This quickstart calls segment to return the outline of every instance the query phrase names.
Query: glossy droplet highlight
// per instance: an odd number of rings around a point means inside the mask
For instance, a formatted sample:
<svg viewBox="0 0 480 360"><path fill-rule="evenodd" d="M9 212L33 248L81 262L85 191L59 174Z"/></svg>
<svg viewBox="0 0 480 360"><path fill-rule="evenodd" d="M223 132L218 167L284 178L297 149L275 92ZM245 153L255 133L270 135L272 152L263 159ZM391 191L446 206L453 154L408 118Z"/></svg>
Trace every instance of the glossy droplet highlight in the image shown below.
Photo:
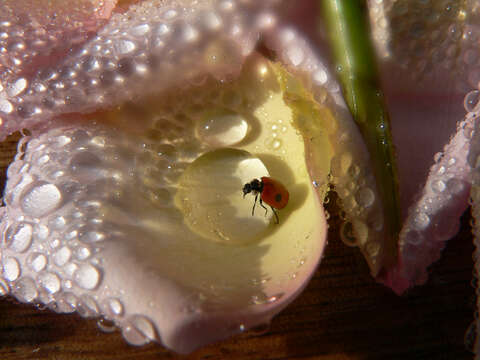
<svg viewBox="0 0 480 360"><path fill-rule="evenodd" d="M6 233L6 238L7 246L13 250L20 253L26 251L30 247L32 240L32 236L33 230L31 225L23 223L24 224L20 224L13 226L9 227Z"/></svg>
<svg viewBox="0 0 480 360"><path fill-rule="evenodd" d="M82 264L76 270L74 274L74 279L77 285L84 289L88 290L92 290L96 288L100 281L100 271L94 266L90 264Z"/></svg>
<svg viewBox="0 0 480 360"><path fill-rule="evenodd" d="M248 123L242 115L231 112L227 112L223 113L219 113L207 115L197 124L197 134L200 139L213 146L232 146L242 141L246 137L248 130Z"/></svg>
<svg viewBox="0 0 480 360"><path fill-rule="evenodd" d="M22 208L25 213L33 217L41 217L46 215L52 212L61 204L62 196L59 190L55 185L47 183L41 183L33 188L24 195L21 205Z"/></svg>
<svg viewBox="0 0 480 360"><path fill-rule="evenodd" d="M4 260L3 265L3 275L5 279L9 281L13 281L17 280L20 275L20 265L17 259L13 257L9 257Z"/></svg>
<svg viewBox="0 0 480 360"><path fill-rule="evenodd" d="M129 324L123 327L122 334L125 339L129 344L138 346L146 344L157 337L155 335L155 330L150 320L143 316L139 315L133 315L129 320Z"/></svg>
<svg viewBox="0 0 480 360"><path fill-rule="evenodd" d="M110 298L106 300L107 308L106 310L107 312L110 316L117 316L122 315L124 310L122 304L120 300L116 298Z"/></svg>

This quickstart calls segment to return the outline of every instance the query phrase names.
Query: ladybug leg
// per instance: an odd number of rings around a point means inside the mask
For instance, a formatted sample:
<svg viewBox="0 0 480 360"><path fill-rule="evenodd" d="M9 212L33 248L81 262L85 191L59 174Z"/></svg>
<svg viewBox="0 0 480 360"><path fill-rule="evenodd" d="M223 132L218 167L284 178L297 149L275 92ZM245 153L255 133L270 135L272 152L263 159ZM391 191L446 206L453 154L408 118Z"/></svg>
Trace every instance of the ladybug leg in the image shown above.
<svg viewBox="0 0 480 360"><path fill-rule="evenodd" d="M258 197L258 193L255 197L254 206L253 204L252 212L252 216L254 216L254 212Z"/></svg>
<svg viewBox="0 0 480 360"><path fill-rule="evenodd" d="M278 224L279 224L279 218L277 213L273 207L271 206L270 206L272 211L273 211L274 214L276 219L275 223Z"/></svg>
<svg viewBox="0 0 480 360"><path fill-rule="evenodd" d="M268 210L263 204L263 202L261 198L260 198L259 202L261 207L264 209L265 209L265 216L267 215L268 211Z"/></svg>

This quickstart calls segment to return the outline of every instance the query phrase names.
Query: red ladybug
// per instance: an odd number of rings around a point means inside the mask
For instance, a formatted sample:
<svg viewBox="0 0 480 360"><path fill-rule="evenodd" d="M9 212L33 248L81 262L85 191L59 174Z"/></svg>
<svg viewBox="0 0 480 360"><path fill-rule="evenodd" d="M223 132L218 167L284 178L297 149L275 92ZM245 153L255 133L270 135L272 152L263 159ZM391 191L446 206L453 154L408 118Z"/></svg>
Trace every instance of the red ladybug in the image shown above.
<svg viewBox="0 0 480 360"><path fill-rule="evenodd" d="M252 210L252 216L253 216L259 193L260 194L260 198L259 202L261 207L265 209L266 214L268 210L263 204L263 201L270 206L275 216L277 225L279 223L279 219L275 209L282 209L287 205L289 198L289 193L283 184L269 177L261 177L261 180L253 179L250 183L246 183L243 188L243 196L251 192L255 195L255 201Z"/></svg>

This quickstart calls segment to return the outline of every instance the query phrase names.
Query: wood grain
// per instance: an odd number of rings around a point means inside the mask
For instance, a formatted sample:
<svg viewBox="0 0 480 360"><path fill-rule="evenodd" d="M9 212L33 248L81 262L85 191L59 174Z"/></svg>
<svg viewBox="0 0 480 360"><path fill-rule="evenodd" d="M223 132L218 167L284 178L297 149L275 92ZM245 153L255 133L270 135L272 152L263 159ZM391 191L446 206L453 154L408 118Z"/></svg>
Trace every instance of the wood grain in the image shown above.
<svg viewBox="0 0 480 360"><path fill-rule="evenodd" d="M375 283L369 275L368 268L362 257L356 249L345 247L338 238L335 225L330 230L330 240L323 260L310 283L301 296L274 320L269 328L246 332L234 338L205 347L188 356L179 356L155 344L139 348L126 345L118 331L108 334L100 332L94 320L85 320L76 315L62 315L16 303L10 298L0 298L0 360L29 359L115 360L128 359L272 359L333 359L337 360L378 359L452 359L457 360L472 359L473 355L464 347L464 334L474 317L475 294L471 284L473 265L472 255L473 249L468 212L462 219L461 232L448 245L441 260L432 267L429 283L414 289L400 298L383 286ZM0 145L0 182L4 183L6 166L12 160L16 136Z"/></svg>

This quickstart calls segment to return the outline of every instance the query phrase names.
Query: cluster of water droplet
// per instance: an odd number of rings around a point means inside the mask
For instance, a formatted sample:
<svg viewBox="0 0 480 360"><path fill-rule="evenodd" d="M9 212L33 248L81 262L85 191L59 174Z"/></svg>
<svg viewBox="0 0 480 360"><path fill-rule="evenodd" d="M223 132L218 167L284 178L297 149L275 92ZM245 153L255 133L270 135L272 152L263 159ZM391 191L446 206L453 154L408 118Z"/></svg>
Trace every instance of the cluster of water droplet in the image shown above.
<svg viewBox="0 0 480 360"><path fill-rule="evenodd" d="M3 121L4 135L18 127L27 128L34 122L64 112L87 111L138 98L174 86L201 81L205 74L213 73L219 78L236 73L240 68L243 57L252 51L256 40L256 34L259 29L273 25L275 18L267 12L250 13L248 9L258 6L248 2L220 1L211 6L210 2L200 3L194 7L175 2L167 3L159 0L142 2L133 6L126 13L113 15L109 22L90 40L53 68L43 67L31 77L23 76L12 77L0 87L0 117ZM269 2L259 6L268 6ZM16 124L14 120L22 122Z"/></svg>
<svg viewBox="0 0 480 360"><path fill-rule="evenodd" d="M62 128L30 140L27 136L21 139L18 146L19 151L8 170L8 181L5 193L2 223L4 236L1 246L1 256L2 270L0 280L1 294L12 293L19 301L40 303L57 312L78 312L81 316L90 317L101 314L122 324L123 333L128 342L135 344L145 343L155 338L152 323L143 316L126 314L118 293L104 288L102 284L103 274L101 249L113 227L106 224L104 202L117 196L115 189L121 189L120 184L128 180L131 172L129 155L123 154L121 148L115 150L105 144L105 132Z"/></svg>
<svg viewBox="0 0 480 360"><path fill-rule="evenodd" d="M467 200L471 178L470 172L471 168L467 160L467 156L473 147L472 138L474 131L474 122L475 116L467 115L466 119L459 123L456 134L446 146L443 153L437 153L434 158L435 164L431 167L427 180L427 184L415 206L411 208L401 233L399 246L404 270L410 278L416 281L421 281L426 278L426 272L422 264L431 263L439 258L444 243L457 233L459 225L459 218L463 210L462 206L456 207L454 199L463 199ZM450 214L448 218L444 217L447 212ZM453 156L444 154L458 154Z"/></svg>
<svg viewBox="0 0 480 360"><path fill-rule="evenodd" d="M439 71L452 74L465 82L457 84L464 91L472 86L476 88L480 79L480 73L478 69L480 64L480 53L478 49L478 41L480 34L477 24L480 13L480 8L477 1L425 0L420 1L388 0L370 0L370 15L374 35L380 54L386 58L394 58L396 63L401 65L416 77L423 77L430 73Z"/></svg>

